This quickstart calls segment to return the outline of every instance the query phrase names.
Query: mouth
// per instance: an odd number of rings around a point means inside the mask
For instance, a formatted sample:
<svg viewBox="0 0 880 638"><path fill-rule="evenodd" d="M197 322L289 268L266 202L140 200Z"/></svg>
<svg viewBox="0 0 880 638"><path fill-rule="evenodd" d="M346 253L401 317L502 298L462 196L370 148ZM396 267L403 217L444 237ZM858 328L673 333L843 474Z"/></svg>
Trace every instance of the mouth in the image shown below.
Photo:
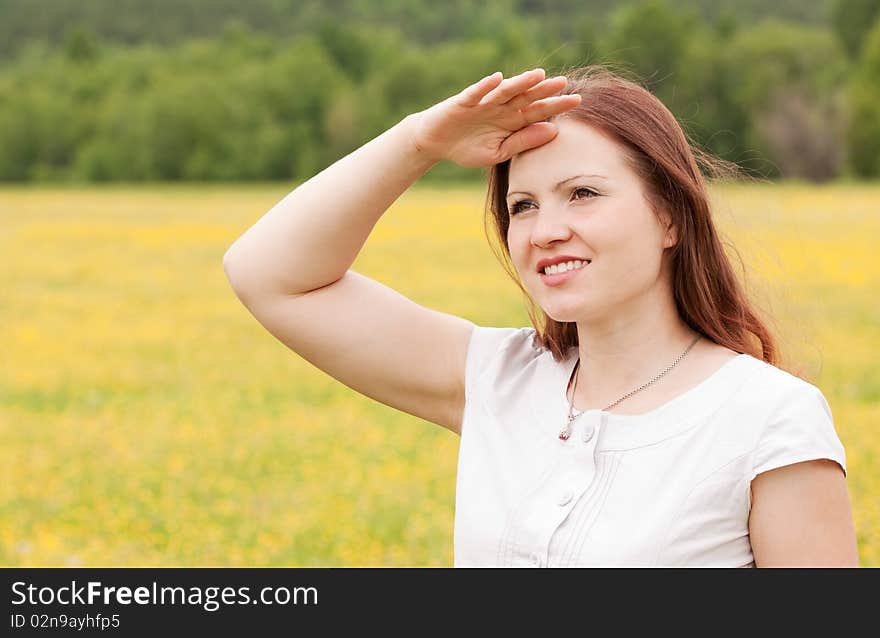
<svg viewBox="0 0 880 638"><path fill-rule="evenodd" d="M552 265L546 266L538 272L549 275L556 274L570 270L574 270L589 264L592 260L588 259L583 260L577 259L572 259L565 262L560 262Z"/></svg>
<svg viewBox="0 0 880 638"><path fill-rule="evenodd" d="M539 275L543 283L550 286L558 286L570 280L587 268L590 264L592 260L585 260L583 261L575 260L572 262L565 262L544 268L543 272L540 272Z"/></svg>

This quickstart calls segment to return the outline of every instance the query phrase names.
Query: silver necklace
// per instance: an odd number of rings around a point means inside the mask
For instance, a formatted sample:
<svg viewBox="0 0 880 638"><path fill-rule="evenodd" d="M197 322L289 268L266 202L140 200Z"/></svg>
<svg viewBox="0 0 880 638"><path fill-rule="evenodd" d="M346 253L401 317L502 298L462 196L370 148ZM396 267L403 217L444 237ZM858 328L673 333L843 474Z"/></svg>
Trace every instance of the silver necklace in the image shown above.
<svg viewBox="0 0 880 638"><path fill-rule="evenodd" d="M623 396L602 410L608 410L627 398L651 385L675 367L691 349L700 338L702 336L698 334L684 352L669 366L651 380L639 387ZM567 418L567 423L559 433L558 438L564 441L570 437L573 421L584 413L573 408L573 398L575 394L577 381L579 376L580 358L576 365L577 370L575 376L570 399L568 401L569 408Z"/></svg>

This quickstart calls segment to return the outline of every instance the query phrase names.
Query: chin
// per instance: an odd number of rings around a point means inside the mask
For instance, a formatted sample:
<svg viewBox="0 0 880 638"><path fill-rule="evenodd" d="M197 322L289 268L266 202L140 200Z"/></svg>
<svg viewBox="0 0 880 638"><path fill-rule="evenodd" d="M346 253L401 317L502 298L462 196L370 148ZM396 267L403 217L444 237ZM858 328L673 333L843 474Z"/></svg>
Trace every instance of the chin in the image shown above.
<svg viewBox="0 0 880 638"><path fill-rule="evenodd" d="M557 322L564 323L583 321L589 321L601 318L609 309L607 301L597 301L593 295L582 294L573 294L567 299L559 297L550 301L545 298L535 300L541 309L547 317Z"/></svg>
<svg viewBox="0 0 880 638"><path fill-rule="evenodd" d="M557 322L563 323L570 322L575 322L580 319L583 319L587 311L581 306L555 304L551 307L541 306L542 310L547 317Z"/></svg>

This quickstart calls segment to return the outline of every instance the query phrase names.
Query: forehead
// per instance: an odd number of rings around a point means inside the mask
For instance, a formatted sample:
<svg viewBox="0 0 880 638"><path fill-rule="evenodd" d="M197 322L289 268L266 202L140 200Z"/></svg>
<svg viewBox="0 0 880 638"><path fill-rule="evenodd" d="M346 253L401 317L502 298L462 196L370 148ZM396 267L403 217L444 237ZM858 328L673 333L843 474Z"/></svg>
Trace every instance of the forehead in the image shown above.
<svg viewBox="0 0 880 638"><path fill-rule="evenodd" d="M611 180L634 176L626 164L622 147L599 130L582 122L568 118L561 118L554 121L558 128L558 135L548 143L515 155L511 159L508 178L510 191L521 190L530 187L544 187L575 174L592 174L605 175Z"/></svg>

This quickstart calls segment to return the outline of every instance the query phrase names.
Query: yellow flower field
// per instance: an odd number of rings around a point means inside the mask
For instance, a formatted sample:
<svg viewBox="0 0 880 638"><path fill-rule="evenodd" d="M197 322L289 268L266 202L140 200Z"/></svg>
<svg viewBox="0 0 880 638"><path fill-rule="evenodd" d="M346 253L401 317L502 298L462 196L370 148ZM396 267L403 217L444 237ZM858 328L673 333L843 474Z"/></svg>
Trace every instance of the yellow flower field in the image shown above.
<svg viewBox="0 0 880 638"><path fill-rule="evenodd" d="M258 324L234 296L221 266L227 247L291 188L276 184L244 186L170 186L83 188L0 188L0 252L3 256L0 328L3 344L0 372L0 564L8 566L367 566L451 566L457 435L358 395L292 353ZM791 184L730 186L714 189L717 223L745 265L746 284L762 308L771 313L784 351L827 396L846 454L862 566L880 566L880 294L880 186L807 186ZM441 188L416 185L381 220L353 268L391 286L425 306L464 316L480 325L519 326L529 324L519 292L497 264L482 234L483 191L479 187Z"/></svg>

